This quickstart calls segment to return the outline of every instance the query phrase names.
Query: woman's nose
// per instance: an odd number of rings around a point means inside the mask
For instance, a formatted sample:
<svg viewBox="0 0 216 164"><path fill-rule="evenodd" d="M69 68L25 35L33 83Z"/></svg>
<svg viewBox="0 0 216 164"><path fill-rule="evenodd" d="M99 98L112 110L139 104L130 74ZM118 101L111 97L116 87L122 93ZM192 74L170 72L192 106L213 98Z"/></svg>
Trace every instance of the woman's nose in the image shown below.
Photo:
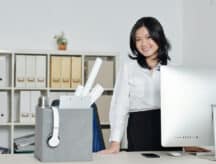
<svg viewBox="0 0 216 164"><path fill-rule="evenodd" d="M143 46L147 45L147 40L145 39L143 39L141 43L142 43Z"/></svg>

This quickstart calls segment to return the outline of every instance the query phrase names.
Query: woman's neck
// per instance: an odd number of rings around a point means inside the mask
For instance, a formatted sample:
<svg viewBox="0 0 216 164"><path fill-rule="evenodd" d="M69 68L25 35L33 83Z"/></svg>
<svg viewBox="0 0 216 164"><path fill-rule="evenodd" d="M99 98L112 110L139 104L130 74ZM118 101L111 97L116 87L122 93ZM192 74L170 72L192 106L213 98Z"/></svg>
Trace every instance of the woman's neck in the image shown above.
<svg viewBox="0 0 216 164"><path fill-rule="evenodd" d="M154 55L153 55L149 57L146 58L146 61L148 65L151 69L155 68L157 66L158 62L157 54L156 54Z"/></svg>

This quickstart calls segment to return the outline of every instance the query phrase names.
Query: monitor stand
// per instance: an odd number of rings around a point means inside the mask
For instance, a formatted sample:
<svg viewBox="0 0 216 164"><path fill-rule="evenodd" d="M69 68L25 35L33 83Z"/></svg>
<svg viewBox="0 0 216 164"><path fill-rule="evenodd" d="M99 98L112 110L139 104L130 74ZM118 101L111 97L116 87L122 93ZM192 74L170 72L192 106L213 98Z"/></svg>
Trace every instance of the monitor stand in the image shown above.
<svg viewBox="0 0 216 164"><path fill-rule="evenodd" d="M212 161L216 161L216 104L212 104L211 106L213 119L212 122L213 120L213 131L214 139L213 137L214 141L214 151L208 152L199 153L196 155L200 157L198 158L207 159Z"/></svg>

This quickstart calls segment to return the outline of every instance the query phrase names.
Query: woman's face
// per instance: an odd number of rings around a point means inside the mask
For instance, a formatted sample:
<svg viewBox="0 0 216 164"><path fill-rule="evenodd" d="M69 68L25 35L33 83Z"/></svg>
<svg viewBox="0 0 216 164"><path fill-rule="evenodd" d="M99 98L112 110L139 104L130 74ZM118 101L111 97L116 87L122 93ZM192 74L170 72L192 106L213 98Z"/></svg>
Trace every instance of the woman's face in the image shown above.
<svg viewBox="0 0 216 164"><path fill-rule="evenodd" d="M159 48L157 44L151 37L146 27L142 26L144 27L141 27L136 31L135 36L135 41L137 50L144 56L148 58L149 57L153 57L158 55L158 48Z"/></svg>

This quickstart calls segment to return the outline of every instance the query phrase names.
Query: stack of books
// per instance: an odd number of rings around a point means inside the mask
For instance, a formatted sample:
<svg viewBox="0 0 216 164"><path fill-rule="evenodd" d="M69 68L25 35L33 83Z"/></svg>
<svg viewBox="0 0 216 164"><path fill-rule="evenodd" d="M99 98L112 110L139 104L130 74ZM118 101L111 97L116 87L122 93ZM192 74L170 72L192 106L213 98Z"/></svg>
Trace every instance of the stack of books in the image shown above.
<svg viewBox="0 0 216 164"><path fill-rule="evenodd" d="M0 145L0 154L3 154L10 153L9 149L4 147L1 147Z"/></svg>
<svg viewBox="0 0 216 164"><path fill-rule="evenodd" d="M34 134L30 134L28 135L27 135L20 137L14 139L14 152L17 153L32 153L34 152L35 144L35 136Z"/></svg>

